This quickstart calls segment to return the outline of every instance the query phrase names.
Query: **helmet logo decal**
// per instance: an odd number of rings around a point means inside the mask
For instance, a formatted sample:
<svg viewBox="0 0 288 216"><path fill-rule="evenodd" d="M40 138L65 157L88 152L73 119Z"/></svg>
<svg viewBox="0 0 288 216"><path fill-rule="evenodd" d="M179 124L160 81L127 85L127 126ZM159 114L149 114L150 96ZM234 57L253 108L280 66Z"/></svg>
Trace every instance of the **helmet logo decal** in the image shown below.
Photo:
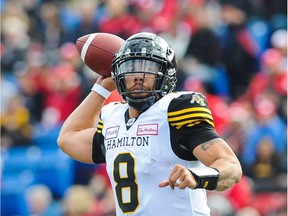
<svg viewBox="0 0 288 216"><path fill-rule="evenodd" d="M168 49L167 52L167 57L169 61L172 61L174 56L174 51L172 49Z"/></svg>
<svg viewBox="0 0 288 216"><path fill-rule="evenodd" d="M146 47L143 47L141 51L141 55L144 55L145 57L146 53Z"/></svg>
<svg viewBox="0 0 288 216"><path fill-rule="evenodd" d="M127 48L124 55L129 55L131 53L131 49L128 48L128 50Z"/></svg>

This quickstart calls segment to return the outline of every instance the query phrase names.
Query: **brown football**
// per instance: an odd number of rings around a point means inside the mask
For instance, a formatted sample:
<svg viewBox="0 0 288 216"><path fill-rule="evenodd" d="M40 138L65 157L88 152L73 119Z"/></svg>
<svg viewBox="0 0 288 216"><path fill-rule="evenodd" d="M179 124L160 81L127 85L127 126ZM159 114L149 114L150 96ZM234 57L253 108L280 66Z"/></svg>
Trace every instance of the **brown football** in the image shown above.
<svg viewBox="0 0 288 216"><path fill-rule="evenodd" d="M77 49L80 54L83 61L89 68L98 74L107 77L111 76L111 67L114 53L119 50L119 49L124 42L124 40L118 36L108 33L92 33L83 36L77 39L76 44Z"/></svg>

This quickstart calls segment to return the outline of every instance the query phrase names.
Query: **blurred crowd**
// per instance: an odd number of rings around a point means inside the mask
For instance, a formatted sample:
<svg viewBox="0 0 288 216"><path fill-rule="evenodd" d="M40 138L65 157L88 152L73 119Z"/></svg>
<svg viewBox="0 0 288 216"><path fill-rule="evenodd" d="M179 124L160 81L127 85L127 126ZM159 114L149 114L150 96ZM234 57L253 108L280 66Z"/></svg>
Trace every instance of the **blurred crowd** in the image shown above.
<svg viewBox="0 0 288 216"><path fill-rule="evenodd" d="M115 34L125 39L136 32L147 31L159 34L174 48L178 61L177 90L198 91L203 93L206 97L213 115L217 131L230 145L238 157L242 165L244 176L238 185L223 193L207 193L212 216L285 216L287 209L287 37L287 0L116 0L61 0L1 0L1 42L0 46L1 68L1 156L16 148L27 148L36 147L40 149L57 148L56 139L62 123L84 98L90 90L98 75L84 65L75 46L75 41L83 35L95 32L106 32ZM88 166L75 162L73 182L62 195L55 195L46 184L31 184L22 191L25 195L25 203L30 212L29 215L102 216L115 215L114 203L109 181L106 175L104 166ZM10 158L1 165L1 180L5 181L5 170ZM121 100L115 91L109 100ZM2 215L10 215L5 213L5 206L1 206Z"/></svg>

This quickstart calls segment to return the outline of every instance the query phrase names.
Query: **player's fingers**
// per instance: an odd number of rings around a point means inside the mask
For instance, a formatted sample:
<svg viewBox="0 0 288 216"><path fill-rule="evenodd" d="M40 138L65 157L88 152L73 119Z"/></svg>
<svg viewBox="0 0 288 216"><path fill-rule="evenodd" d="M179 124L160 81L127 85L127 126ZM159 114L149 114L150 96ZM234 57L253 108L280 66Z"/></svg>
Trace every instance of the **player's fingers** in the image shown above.
<svg viewBox="0 0 288 216"><path fill-rule="evenodd" d="M179 179L177 179L173 188L175 187L179 187L179 189L184 189L189 186L188 185L186 182L187 181L182 181ZM161 181L158 185L160 187L165 187L170 186L171 188L169 180L163 180L165 181Z"/></svg>
<svg viewBox="0 0 288 216"><path fill-rule="evenodd" d="M181 189L182 189L183 185L184 184L182 180L179 179L181 178L177 179L175 183L175 187L177 187Z"/></svg>
<svg viewBox="0 0 288 216"><path fill-rule="evenodd" d="M96 83L101 85L103 87L110 91L110 92L116 89L116 83L114 82L112 77L105 77L101 76L97 79Z"/></svg>
<svg viewBox="0 0 288 216"><path fill-rule="evenodd" d="M180 178L182 180L181 184L178 185L179 189L185 189L186 187L190 188L194 188L196 185L196 183L194 179L190 173L184 172L183 172Z"/></svg>
<svg viewBox="0 0 288 216"><path fill-rule="evenodd" d="M175 187L176 185L180 186L178 185L182 184L183 181L182 181L178 178L175 183Z"/></svg>
<svg viewBox="0 0 288 216"><path fill-rule="evenodd" d="M169 179L169 183L171 188L174 189L175 186L179 186L179 183L183 182L182 181L180 177L181 175L181 170L177 169L177 167L175 167L171 173ZM178 179L178 183L177 181Z"/></svg>
<svg viewBox="0 0 288 216"><path fill-rule="evenodd" d="M180 178L182 173L184 172L182 171L186 168L180 165L175 165L175 166L170 174L169 179L173 185L174 184L175 184L178 178L179 179L182 181L184 180Z"/></svg>
<svg viewBox="0 0 288 216"><path fill-rule="evenodd" d="M184 189L188 186L187 181L183 180L185 181L180 182L182 183L178 185L179 190L180 189Z"/></svg>
<svg viewBox="0 0 288 216"><path fill-rule="evenodd" d="M164 187L169 186L169 180L163 180L165 181L161 181L158 185L160 187Z"/></svg>

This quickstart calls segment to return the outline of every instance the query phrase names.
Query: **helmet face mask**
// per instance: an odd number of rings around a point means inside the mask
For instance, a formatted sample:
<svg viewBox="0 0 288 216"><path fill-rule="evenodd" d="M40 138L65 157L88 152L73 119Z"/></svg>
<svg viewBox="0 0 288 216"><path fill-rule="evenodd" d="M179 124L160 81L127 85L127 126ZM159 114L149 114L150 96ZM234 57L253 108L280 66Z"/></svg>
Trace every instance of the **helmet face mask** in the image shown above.
<svg viewBox="0 0 288 216"><path fill-rule="evenodd" d="M167 42L158 36L152 33L139 33L128 38L115 55L112 65L112 76L117 86L118 91L129 105L140 111L144 111L154 104L156 101L170 92L174 89L176 82L176 62L174 52L167 43ZM128 76L134 76L139 73L142 81L142 88L136 92L134 91L131 92L127 89L126 80ZM144 84L145 80L151 77L154 77L154 84L152 89L145 89Z"/></svg>

